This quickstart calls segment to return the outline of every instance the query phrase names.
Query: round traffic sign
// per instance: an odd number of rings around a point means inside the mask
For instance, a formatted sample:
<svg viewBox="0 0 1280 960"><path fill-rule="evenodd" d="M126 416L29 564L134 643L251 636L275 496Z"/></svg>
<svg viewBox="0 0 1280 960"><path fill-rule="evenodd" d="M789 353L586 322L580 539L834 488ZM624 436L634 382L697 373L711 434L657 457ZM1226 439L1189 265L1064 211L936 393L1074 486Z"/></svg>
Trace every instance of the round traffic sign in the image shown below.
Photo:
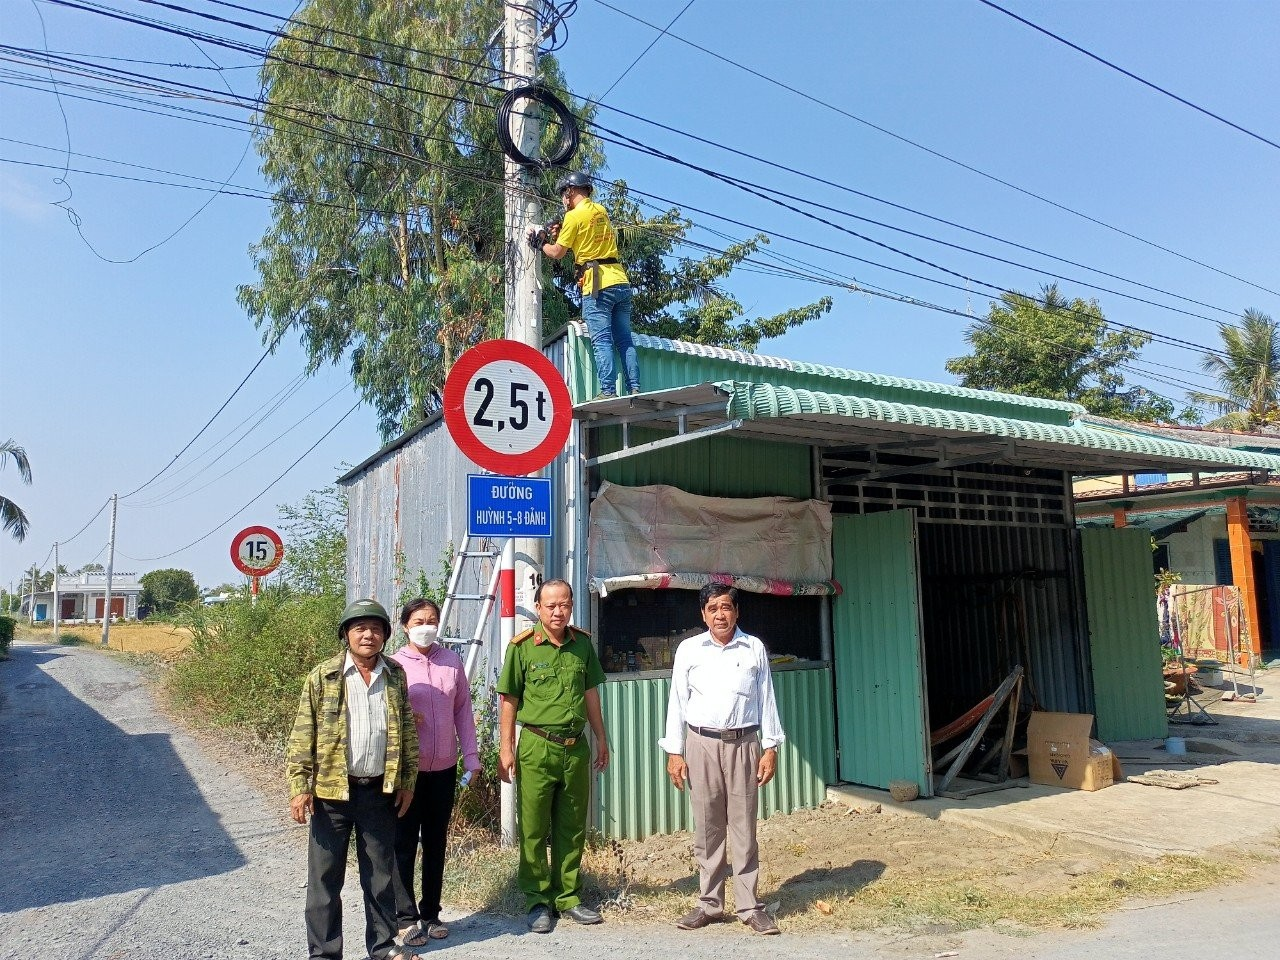
<svg viewBox="0 0 1280 960"><path fill-rule="evenodd" d="M232 561L238 570L247 575L257 577L266 576L278 567L284 557L284 547L281 537L273 530L264 526L251 526L239 532L232 540L230 551Z"/></svg>
<svg viewBox="0 0 1280 960"><path fill-rule="evenodd" d="M458 357L444 384L444 417L451 436L463 453L476 464L499 475L518 476L535 472L550 463L565 447L572 418L572 405L565 382L552 363L536 349L516 341L499 339L482 342Z"/></svg>

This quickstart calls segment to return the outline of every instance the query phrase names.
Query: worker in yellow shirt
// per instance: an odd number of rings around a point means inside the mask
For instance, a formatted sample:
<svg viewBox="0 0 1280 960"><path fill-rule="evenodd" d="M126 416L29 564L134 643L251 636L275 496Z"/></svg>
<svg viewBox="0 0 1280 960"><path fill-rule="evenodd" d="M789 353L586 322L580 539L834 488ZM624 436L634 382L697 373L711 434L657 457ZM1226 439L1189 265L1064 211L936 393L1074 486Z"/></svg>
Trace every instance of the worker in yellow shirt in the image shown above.
<svg viewBox="0 0 1280 960"><path fill-rule="evenodd" d="M593 187L591 179L581 172L572 172L560 180L556 186L566 210L561 227L532 233L529 240L547 256L558 259L570 252L574 254L577 279L582 292L582 314L592 342L600 388L598 400L617 396L617 373L614 360L614 349L621 358L627 393L640 393L639 366L631 332L632 288L619 260L616 236L605 208L592 199Z"/></svg>

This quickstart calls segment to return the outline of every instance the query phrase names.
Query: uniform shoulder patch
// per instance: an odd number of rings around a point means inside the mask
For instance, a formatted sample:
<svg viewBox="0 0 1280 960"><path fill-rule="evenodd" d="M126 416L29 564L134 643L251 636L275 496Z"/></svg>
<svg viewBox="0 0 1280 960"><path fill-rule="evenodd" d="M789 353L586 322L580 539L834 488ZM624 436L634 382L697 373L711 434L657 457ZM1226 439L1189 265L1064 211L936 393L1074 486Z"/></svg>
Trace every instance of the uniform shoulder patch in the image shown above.
<svg viewBox="0 0 1280 960"><path fill-rule="evenodd" d="M510 642L512 645L517 645L533 637L535 633L535 629L531 627L514 636Z"/></svg>
<svg viewBox="0 0 1280 960"><path fill-rule="evenodd" d="M577 635L587 640L590 640L592 635L587 631L575 626L569 628Z"/></svg>

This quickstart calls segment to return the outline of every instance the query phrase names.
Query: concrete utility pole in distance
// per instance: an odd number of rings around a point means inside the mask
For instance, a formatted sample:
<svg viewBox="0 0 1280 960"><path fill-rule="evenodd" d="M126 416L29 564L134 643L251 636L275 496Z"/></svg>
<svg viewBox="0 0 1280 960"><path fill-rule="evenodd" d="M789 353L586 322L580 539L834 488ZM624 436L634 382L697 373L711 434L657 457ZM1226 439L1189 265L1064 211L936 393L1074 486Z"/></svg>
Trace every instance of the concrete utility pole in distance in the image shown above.
<svg viewBox="0 0 1280 960"><path fill-rule="evenodd" d="M527 242L527 233L541 218L537 172L504 157L504 199L506 247L505 296L505 337L542 350L542 295L540 283L541 252L533 250ZM538 27L534 4L508 1L504 5L504 62L507 90L534 83L537 77ZM521 607L531 610L533 592L544 565L544 547L541 539L519 538L515 545L517 560L517 618ZM526 157L537 157L542 132L539 118L520 109L512 111L512 141ZM503 845L514 845L517 834L513 785L501 784L501 824ZM529 623L526 617L515 629L522 629Z"/></svg>
<svg viewBox="0 0 1280 960"><path fill-rule="evenodd" d="M55 541L54 545L53 614L53 636L56 643L59 637L59 622L60 618L59 599L59 545Z"/></svg>
<svg viewBox="0 0 1280 960"><path fill-rule="evenodd" d="M109 537L103 617L103 626L100 645L107 646L109 642L109 632L111 617L111 594L113 570L117 515L118 495L113 494Z"/></svg>
<svg viewBox="0 0 1280 960"><path fill-rule="evenodd" d="M34 597L36 590L36 580L38 572L38 566L33 564L30 580L29 613L29 624L34 627L35 619L35 610Z"/></svg>

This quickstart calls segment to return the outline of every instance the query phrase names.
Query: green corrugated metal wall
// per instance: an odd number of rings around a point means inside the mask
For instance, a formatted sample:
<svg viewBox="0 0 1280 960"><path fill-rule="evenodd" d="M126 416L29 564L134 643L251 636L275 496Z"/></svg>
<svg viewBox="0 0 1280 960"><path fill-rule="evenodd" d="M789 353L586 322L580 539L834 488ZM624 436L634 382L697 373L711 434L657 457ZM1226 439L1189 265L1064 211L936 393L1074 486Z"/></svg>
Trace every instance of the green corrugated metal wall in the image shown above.
<svg viewBox="0 0 1280 960"><path fill-rule="evenodd" d="M1163 695L1159 633L1156 611L1149 532L1139 528L1088 528L1080 530L1098 738L1107 741L1166 737L1168 728Z"/></svg>
<svg viewBox="0 0 1280 960"><path fill-rule="evenodd" d="M812 490L812 465L808 446L724 437L709 437L603 465L599 469L600 477L614 483L629 486L669 484L696 495L730 497L775 496L809 498ZM593 431L600 445L598 453L613 452L621 447L621 432L618 427ZM629 441L634 445L664 436L656 432L632 428Z"/></svg>
<svg viewBox="0 0 1280 960"><path fill-rule="evenodd" d="M887 789L890 779L916 781L925 797L932 794L926 732L926 709L920 628L916 534L913 512L902 510L857 516L836 515L833 533L834 575L845 590L834 602L834 649L841 780Z"/></svg>
<svg viewBox="0 0 1280 960"><path fill-rule="evenodd" d="M634 680L612 680L600 686L602 707L612 751L610 767L599 777L595 798L595 819L604 836L637 839L654 834L693 829L686 795L674 791L665 775L666 756L656 742L663 734L670 681L665 678ZM764 789L761 816L820 805L825 798L826 785L835 781L835 746L830 669L776 671L774 681L781 722L787 738L780 750L777 778Z"/></svg>

